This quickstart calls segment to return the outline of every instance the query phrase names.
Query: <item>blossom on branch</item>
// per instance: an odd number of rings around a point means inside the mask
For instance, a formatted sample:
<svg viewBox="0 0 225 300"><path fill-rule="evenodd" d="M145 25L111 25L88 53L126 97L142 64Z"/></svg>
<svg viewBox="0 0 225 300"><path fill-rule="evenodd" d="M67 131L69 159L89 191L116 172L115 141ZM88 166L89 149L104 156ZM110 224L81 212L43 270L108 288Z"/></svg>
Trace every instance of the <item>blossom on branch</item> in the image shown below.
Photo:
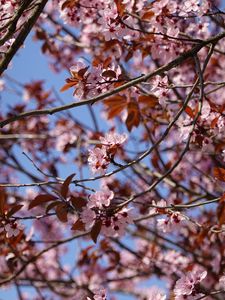
<svg viewBox="0 0 225 300"><path fill-rule="evenodd" d="M175 297L176 300L181 300L185 299L186 296L195 296L197 299L199 296L199 291L197 288L200 282L204 280L202 279L205 279L207 275L207 271L204 271L202 272L198 270L199 271L194 271L190 272L189 271L187 275L184 275L177 281L174 289Z"/></svg>
<svg viewBox="0 0 225 300"><path fill-rule="evenodd" d="M105 137L100 137L100 144L95 147L94 149L90 149L89 152L88 162L90 166L93 173L97 173L98 172L103 174L105 173L107 168L111 161L114 157L118 150L121 146L126 140L128 135L124 134L119 134L114 132L110 132L105 135Z"/></svg>

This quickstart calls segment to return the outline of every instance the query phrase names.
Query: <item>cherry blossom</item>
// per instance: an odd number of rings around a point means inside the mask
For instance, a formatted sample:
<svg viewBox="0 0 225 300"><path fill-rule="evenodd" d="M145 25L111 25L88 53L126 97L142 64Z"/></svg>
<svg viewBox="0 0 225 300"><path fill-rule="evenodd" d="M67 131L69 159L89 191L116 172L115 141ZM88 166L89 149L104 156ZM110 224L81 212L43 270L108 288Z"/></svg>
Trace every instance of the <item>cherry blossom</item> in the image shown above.
<svg viewBox="0 0 225 300"><path fill-rule="evenodd" d="M87 205L89 208L96 207L100 208L101 209L110 205L110 203L114 196L114 193L111 191L106 187L100 191L98 191L94 194L89 197L89 200Z"/></svg>
<svg viewBox="0 0 225 300"><path fill-rule="evenodd" d="M175 228L179 228L180 225L187 219L178 212L172 212L174 213L169 213L166 218L161 218L157 219L157 225L158 229L165 233L173 231Z"/></svg>
<svg viewBox="0 0 225 300"><path fill-rule="evenodd" d="M86 229L90 229L93 225L96 218L96 215L94 211L93 210L88 208L84 208L82 212L81 213L81 219L82 221L85 225Z"/></svg>
<svg viewBox="0 0 225 300"><path fill-rule="evenodd" d="M96 146L94 149L89 149L89 153L88 162L90 166L93 173L99 172L104 174L110 162L112 157L113 158L117 151L120 146L126 141L127 137L126 133L121 135L119 134L114 132L110 132L105 135L105 137L100 137L100 141L102 145L101 147Z"/></svg>
<svg viewBox="0 0 225 300"><path fill-rule="evenodd" d="M200 4L198 0L186 0L188 1L184 1L184 5L183 10L184 8L185 12L197 12L199 8Z"/></svg>
<svg viewBox="0 0 225 300"><path fill-rule="evenodd" d="M195 292L196 285L197 285L207 276L207 272L206 271L200 272L202 271L194 271L192 272L188 272L188 274L180 278L176 283L174 291L175 295L176 295L176 299L182 299L182 296L187 295L193 295Z"/></svg>
<svg viewBox="0 0 225 300"><path fill-rule="evenodd" d="M127 135L125 133L123 134L119 134L115 132L109 132L111 133L107 133L104 137L100 137L100 140L102 144L109 146L117 146L117 147L123 144L127 139Z"/></svg>
<svg viewBox="0 0 225 300"><path fill-rule="evenodd" d="M108 159L107 152L105 147L99 148L97 147L92 150L93 149L89 149L89 153L88 162L90 166L93 173L100 172L100 173L104 173L110 162Z"/></svg>
<svg viewBox="0 0 225 300"><path fill-rule="evenodd" d="M3 229L5 233L7 238L10 238L18 236L20 232L24 229L24 226L17 221L16 222L6 223L8 224L3 224L3 226L5 226L0 228L0 232L3 232Z"/></svg>

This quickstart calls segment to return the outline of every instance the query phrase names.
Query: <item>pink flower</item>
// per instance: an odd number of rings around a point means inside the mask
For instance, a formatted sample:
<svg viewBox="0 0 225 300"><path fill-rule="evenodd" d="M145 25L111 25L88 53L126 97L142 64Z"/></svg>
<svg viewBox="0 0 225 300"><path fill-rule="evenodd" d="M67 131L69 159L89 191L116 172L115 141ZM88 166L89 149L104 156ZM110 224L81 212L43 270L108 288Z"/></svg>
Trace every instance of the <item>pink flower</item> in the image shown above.
<svg viewBox="0 0 225 300"><path fill-rule="evenodd" d="M168 100L169 93L168 84L168 77L166 76L165 75L162 79L161 76L157 75L157 77L156 75L153 81L152 79L152 90L154 93L159 99L159 103L163 106L165 106L165 101ZM158 56L159 52L156 48L157 54Z"/></svg>
<svg viewBox="0 0 225 300"><path fill-rule="evenodd" d="M107 156L106 149L105 147L99 148L97 147L92 150L89 150L89 153L88 162L90 166L93 173L99 172L101 173L105 173L105 171L109 163L108 157Z"/></svg>
<svg viewBox="0 0 225 300"><path fill-rule="evenodd" d="M201 117L202 119L206 119L208 118L211 111L211 108L209 103L207 103L209 102L205 100L204 102L203 100L203 103L201 113Z"/></svg>
<svg viewBox="0 0 225 300"><path fill-rule="evenodd" d="M173 212L172 214L168 214L167 217L162 218L157 220L157 228L163 232L165 232L164 233L173 231L176 227L180 226L181 221L185 221L186 220L184 216L183 216L178 212Z"/></svg>
<svg viewBox="0 0 225 300"><path fill-rule="evenodd" d="M91 195L87 205L89 208L96 207L97 207L101 209L105 206L106 207L110 205L110 203L114 196L114 193L111 191L106 187L103 190L99 191L98 190L95 194Z"/></svg>
<svg viewBox="0 0 225 300"><path fill-rule="evenodd" d="M156 203L154 199L152 202L153 209L152 207L149 211L149 213L153 215L159 213L161 209L161 212L163 208L167 206L167 202L163 199L162 199ZM153 207L156 206L158 207Z"/></svg>
<svg viewBox="0 0 225 300"><path fill-rule="evenodd" d="M113 216L111 217L107 217L103 218L103 220L102 224L103 224L102 228L101 233L107 236L118 236L120 237L124 235L125 234L125 230L128 225L129 224L133 223L133 217L130 209L123 208L122 210Z"/></svg>
<svg viewBox="0 0 225 300"><path fill-rule="evenodd" d="M95 212L91 209L87 208L84 208L81 213L81 219L82 221L85 225L86 230L90 229L94 224L96 216Z"/></svg>
<svg viewBox="0 0 225 300"><path fill-rule="evenodd" d="M161 14L162 13L162 9L169 4L169 0L163 0L161 1L155 1L153 4L153 8L152 10L156 16Z"/></svg>
<svg viewBox="0 0 225 300"><path fill-rule="evenodd" d="M100 140L102 144L110 146L119 146L125 142L127 138L127 135L125 133L121 134L119 134L114 132L110 132L106 134L105 137L100 137Z"/></svg>
<svg viewBox="0 0 225 300"><path fill-rule="evenodd" d="M196 285L200 283L207 275L207 271L202 271L204 272L198 271L194 271L196 272L188 272L188 273L185 277L185 275L179 279L176 283L174 291L176 298L174 299L179 299L180 296L186 295L190 295L194 292Z"/></svg>
<svg viewBox="0 0 225 300"><path fill-rule="evenodd" d="M114 25L116 24L114 23L112 24L111 24L104 28L103 32L105 40L108 41L113 40L111 39L116 39L117 37L118 26Z"/></svg>
<svg viewBox="0 0 225 300"><path fill-rule="evenodd" d="M199 1L197 0L187 0L189 1L184 1L184 5L183 10L184 8L185 12L192 12L190 11L197 12L199 9Z"/></svg>
<svg viewBox="0 0 225 300"><path fill-rule="evenodd" d="M88 162L91 168L93 173L99 172L104 174L110 162L112 157L114 156L116 152L118 147L123 143L124 143L127 138L127 135L125 134L120 135L120 134L114 132L110 132L105 135L105 137L100 137L100 140L102 144L103 144L101 148L97 147L96 146L93 150L89 150L89 153Z"/></svg>
<svg viewBox="0 0 225 300"><path fill-rule="evenodd" d="M12 222L14 223L10 223L6 224L4 228L6 232L6 237L9 238L13 237L14 235L14 237L18 235L19 235L20 231L23 230L24 226L17 222Z"/></svg>
<svg viewBox="0 0 225 300"><path fill-rule="evenodd" d="M170 232L176 228L178 226L180 226L180 223L186 220L185 216L176 211L171 211L165 207L171 203L166 204L168 203L163 199L162 199L156 203L154 200L152 202L153 208L151 208L149 212L151 215L160 214L167 214L166 216L159 219L157 219L157 228L163 232Z"/></svg>
<svg viewBox="0 0 225 300"><path fill-rule="evenodd" d="M73 74L78 72L83 69L87 67L86 66L83 61L77 61L76 64L75 64L70 68L70 72L73 77Z"/></svg>

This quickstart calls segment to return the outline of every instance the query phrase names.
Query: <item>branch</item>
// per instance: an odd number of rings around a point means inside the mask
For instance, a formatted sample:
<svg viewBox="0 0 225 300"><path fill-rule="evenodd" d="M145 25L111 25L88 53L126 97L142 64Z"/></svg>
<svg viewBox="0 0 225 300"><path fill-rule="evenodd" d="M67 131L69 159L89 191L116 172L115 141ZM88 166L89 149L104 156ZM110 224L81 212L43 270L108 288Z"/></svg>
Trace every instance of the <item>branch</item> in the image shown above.
<svg viewBox="0 0 225 300"><path fill-rule="evenodd" d="M23 44L26 38L30 32L38 18L42 12L48 0L41 0L37 5L37 6L34 10L31 16L24 25L22 29L18 35L16 39L10 48L6 53L4 58L0 63L0 74L1 76L6 69L16 53Z"/></svg>
<svg viewBox="0 0 225 300"><path fill-rule="evenodd" d="M225 37L225 31L215 36L202 42L202 43L195 46L190 50L185 52L167 64L159 68L152 72L145 75L142 75L118 87L111 91L101 94L98 96L78 102L72 102L72 103L56 107L51 109L47 109L33 110L19 114L0 122L0 126L1 128L8 124L15 122L15 121L23 119L30 116L52 115L58 112L85 105L89 104L93 104L98 101L102 100L137 84L148 80L154 76L162 74L166 71L168 71L175 67L179 65L187 59L194 56L204 47L209 44L212 44L217 42L221 39ZM46 0L43 2L47 2ZM1 64L0 69L1 71Z"/></svg>
<svg viewBox="0 0 225 300"><path fill-rule="evenodd" d="M16 26L19 19L22 15L27 7L29 6L31 1L29 0L27 0L23 2L19 8L15 13L13 17L13 18L10 19L5 25L0 28L0 31L2 31L6 28L8 27L8 28L5 34L0 40L0 46L2 46L6 41L10 39L10 38L16 30Z"/></svg>

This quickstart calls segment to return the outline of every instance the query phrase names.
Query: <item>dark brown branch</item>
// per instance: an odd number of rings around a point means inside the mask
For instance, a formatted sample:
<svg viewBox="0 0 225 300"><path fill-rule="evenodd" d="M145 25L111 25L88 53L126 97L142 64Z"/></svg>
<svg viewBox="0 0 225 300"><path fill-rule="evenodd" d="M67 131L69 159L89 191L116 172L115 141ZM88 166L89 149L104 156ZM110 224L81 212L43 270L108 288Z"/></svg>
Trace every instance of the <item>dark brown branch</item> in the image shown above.
<svg viewBox="0 0 225 300"><path fill-rule="evenodd" d="M19 19L22 15L27 7L30 5L31 1L29 0L25 0L21 5L17 11L14 15L4 26L0 28L0 31L2 31L7 28L7 30L3 37L0 40L0 46L2 46L6 41L10 39L10 37L14 34L16 30L16 26Z"/></svg>
<svg viewBox="0 0 225 300"><path fill-rule="evenodd" d="M41 0L34 9L31 15L31 16L24 25L17 37L16 39L10 48L6 53L3 59L1 60L0 65L0 75L4 74L3 73L7 68L12 59L24 42L34 25L38 18L42 12L48 0Z"/></svg>

